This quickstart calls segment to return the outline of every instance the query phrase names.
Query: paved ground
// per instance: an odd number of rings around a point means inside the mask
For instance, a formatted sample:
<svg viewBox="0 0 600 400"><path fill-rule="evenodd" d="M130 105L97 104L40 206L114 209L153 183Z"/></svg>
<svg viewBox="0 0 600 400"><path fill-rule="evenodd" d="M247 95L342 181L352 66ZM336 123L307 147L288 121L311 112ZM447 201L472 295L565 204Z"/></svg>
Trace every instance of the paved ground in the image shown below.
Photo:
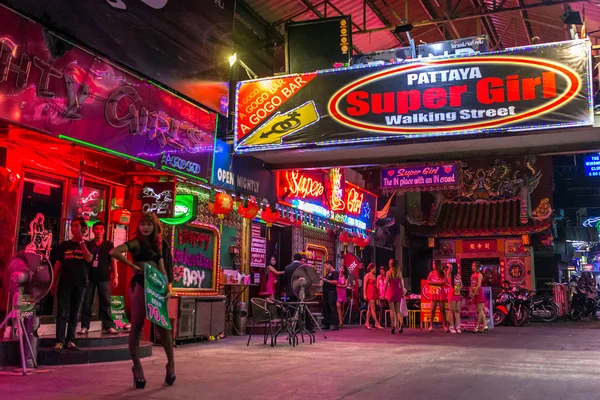
<svg viewBox="0 0 600 400"><path fill-rule="evenodd" d="M283 343L274 348L264 347L260 336L247 348L244 338L236 337L208 343L185 345L176 349L177 381L173 387L163 387L165 359L161 348L155 347L153 357L144 361L148 385L144 391L132 389L130 362L52 368L29 377L15 376L9 371L0 372L0 399L118 399L125 398L176 399L402 399L420 400L439 399L557 400L600 399L600 334L595 328L600 326L600 322L591 321L578 324L535 325L522 328L502 327L485 334L450 335L439 332L430 333L414 330L392 336L389 331L367 331L363 328L349 328L330 333L326 342L321 338L312 346L305 344L294 349Z"/></svg>

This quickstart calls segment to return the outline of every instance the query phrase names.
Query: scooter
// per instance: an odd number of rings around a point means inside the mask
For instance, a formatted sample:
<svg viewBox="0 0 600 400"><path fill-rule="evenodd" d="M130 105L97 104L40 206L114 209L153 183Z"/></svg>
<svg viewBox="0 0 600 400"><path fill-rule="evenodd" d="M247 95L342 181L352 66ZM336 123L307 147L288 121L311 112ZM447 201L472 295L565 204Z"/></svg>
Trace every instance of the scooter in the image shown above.
<svg viewBox="0 0 600 400"><path fill-rule="evenodd" d="M556 321L559 312L558 307L554 302L554 296L540 296L536 297L535 291L533 294L533 304L532 309L530 315L530 319L539 321L548 322L550 323Z"/></svg>
<svg viewBox="0 0 600 400"><path fill-rule="evenodd" d="M495 301L494 314L494 326L500 325L504 323L512 322L513 317L514 303L514 297L513 293L509 290L504 290L499 293Z"/></svg>
<svg viewBox="0 0 600 400"><path fill-rule="evenodd" d="M589 299L586 293L579 292L574 294L571 303L571 310L568 317L572 320L581 320L593 313L594 313L597 308L598 300Z"/></svg>
<svg viewBox="0 0 600 400"><path fill-rule="evenodd" d="M533 308L533 299L529 291L525 289L520 289L520 287L516 285L514 292L514 313L513 322L514 326L520 327L526 322L528 321L530 315Z"/></svg>

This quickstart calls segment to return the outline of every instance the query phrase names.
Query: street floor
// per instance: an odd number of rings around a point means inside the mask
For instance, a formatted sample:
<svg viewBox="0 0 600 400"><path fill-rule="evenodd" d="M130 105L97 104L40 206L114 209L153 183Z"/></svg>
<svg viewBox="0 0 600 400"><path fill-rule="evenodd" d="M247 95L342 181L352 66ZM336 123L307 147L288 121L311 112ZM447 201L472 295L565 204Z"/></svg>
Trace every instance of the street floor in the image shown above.
<svg viewBox="0 0 600 400"><path fill-rule="evenodd" d="M326 332L328 340L317 334L317 344L304 343L292 349L283 338L276 347L263 346L261 334L254 336L250 345L246 347L247 337L230 337L219 341L183 345L176 349L177 382L171 387L163 387L165 358L161 347L155 347L151 358L143 359L148 384L144 390L132 389L131 362L44 368L27 377L20 376L11 369L0 370L0 398L5 399L207 399L395 399L426 400L430 399L557 400L600 399L599 375L600 367L600 325L599 321L584 321L579 323L563 322L548 325L534 324L520 328L499 327L486 334L465 333L456 335L407 329L402 335L391 335L389 329L368 331L362 327L353 326L334 332Z"/></svg>

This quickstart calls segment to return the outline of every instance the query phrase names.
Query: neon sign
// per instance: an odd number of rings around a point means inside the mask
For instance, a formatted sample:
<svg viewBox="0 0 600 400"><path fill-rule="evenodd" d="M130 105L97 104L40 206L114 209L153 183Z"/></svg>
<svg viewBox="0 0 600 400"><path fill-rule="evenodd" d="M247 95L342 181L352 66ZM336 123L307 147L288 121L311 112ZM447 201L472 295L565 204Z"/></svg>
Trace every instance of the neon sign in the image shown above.
<svg viewBox="0 0 600 400"><path fill-rule="evenodd" d="M316 198L320 196L324 193L324 184L304 175L299 173L299 171L295 170L293 171L285 172L291 195L298 198Z"/></svg>
<svg viewBox="0 0 600 400"><path fill-rule="evenodd" d="M293 206L303 211L322 216L326 218L330 218L331 214L330 210L320 205L315 204L306 202L301 200L293 200L292 203Z"/></svg>
<svg viewBox="0 0 600 400"><path fill-rule="evenodd" d="M351 188L347 194L347 205L346 210L348 213L357 215L360 214L364 197L364 193L361 193L354 188Z"/></svg>
<svg viewBox="0 0 600 400"><path fill-rule="evenodd" d="M340 168L335 168L330 171L331 189L331 210L336 211L345 210L346 205L343 199L342 174Z"/></svg>
<svg viewBox="0 0 600 400"><path fill-rule="evenodd" d="M178 225L186 223L195 219L197 215L197 197L193 195L186 195L178 194L175 198L175 203L174 214L173 218L160 218L160 221L166 224L171 225Z"/></svg>
<svg viewBox="0 0 600 400"><path fill-rule="evenodd" d="M328 220L334 221L347 226L364 230L373 230L374 216L373 210L377 209L377 196L343 179L345 175L343 170L334 169L327 171L322 170L290 171L277 173L277 194L279 203Z"/></svg>

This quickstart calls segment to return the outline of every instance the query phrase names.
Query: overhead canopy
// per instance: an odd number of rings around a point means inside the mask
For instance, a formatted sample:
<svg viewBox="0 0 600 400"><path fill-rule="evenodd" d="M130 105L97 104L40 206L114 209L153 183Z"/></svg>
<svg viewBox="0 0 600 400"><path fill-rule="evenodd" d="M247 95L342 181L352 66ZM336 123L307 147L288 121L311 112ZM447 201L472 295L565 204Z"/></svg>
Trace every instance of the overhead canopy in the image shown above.
<svg viewBox="0 0 600 400"><path fill-rule="evenodd" d="M521 201L518 199L506 200L507 201L472 203L456 203L446 202L442 206L436 223L432 225L426 224L415 228L414 232L425 236L446 237L506 236L516 236L541 232L549 228L551 224L550 218L540 221L529 219L524 225L520 220Z"/></svg>

